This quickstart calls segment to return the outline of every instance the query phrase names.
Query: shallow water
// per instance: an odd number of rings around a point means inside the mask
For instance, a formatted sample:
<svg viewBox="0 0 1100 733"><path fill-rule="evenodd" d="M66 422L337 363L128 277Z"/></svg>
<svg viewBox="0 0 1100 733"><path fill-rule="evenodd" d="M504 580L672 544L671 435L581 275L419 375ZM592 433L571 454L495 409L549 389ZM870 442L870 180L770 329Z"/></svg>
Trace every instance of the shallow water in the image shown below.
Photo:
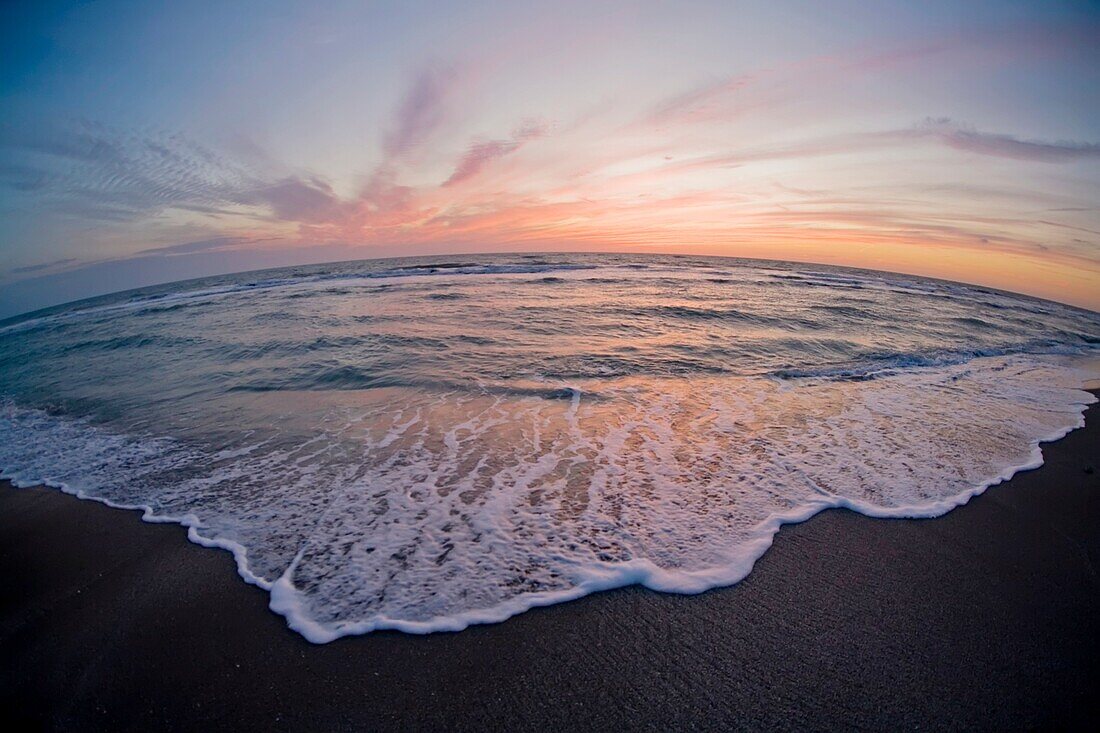
<svg viewBox="0 0 1100 733"><path fill-rule="evenodd" d="M1047 302L939 281L818 266L667 256L515 255L373 261L284 269L186 282L71 304L0 325L0 469L23 484L45 482L120 506L146 507L148 517L189 523L193 540L232 549L244 577L272 591L272 606L313 642L384 627L424 633L502 619L526 609L633 582L668 591L694 592L740 580L770 543L780 522L800 520L826 507L846 506L873 516L935 516L1040 457L1036 444L1079 426L1100 351L1100 315Z"/></svg>

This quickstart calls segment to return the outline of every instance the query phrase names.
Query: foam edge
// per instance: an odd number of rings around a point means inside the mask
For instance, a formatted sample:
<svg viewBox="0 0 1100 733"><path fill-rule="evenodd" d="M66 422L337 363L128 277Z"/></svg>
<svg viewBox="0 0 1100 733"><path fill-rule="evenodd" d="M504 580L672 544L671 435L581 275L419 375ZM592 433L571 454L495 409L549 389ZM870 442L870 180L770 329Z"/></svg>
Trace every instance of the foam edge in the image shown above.
<svg viewBox="0 0 1100 733"><path fill-rule="evenodd" d="M285 618L287 626L313 644L325 644L346 636L361 635L379 630L395 630L411 634L461 631L473 625L499 623L529 610L574 600L598 592L636 585L660 592L692 595L737 584L750 574L757 561L768 551L783 526L803 523L826 509L847 509L871 518L893 519L927 519L940 517L1020 472L1043 466L1042 444L1054 442L1085 425L1085 409L1099 400L1091 393L1082 389L1083 400L1072 405L1078 410L1074 424L1031 442L1030 458L1022 464L1006 467L995 477L953 497L924 505L882 507L833 495L815 500L786 513L774 515L756 526L753 536L727 564L698 571L668 571L643 558L622 563L599 562L577 570L574 587L560 591L527 594L487 609L479 609L417 622L378 616L366 621L326 625L308 616L301 594L290 579L301 558L301 551L279 578L272 582L254 574L249 568L247 549L236 541L204 537L201 522L195 515L157 515L150 505L125 505L87 493L58 480L28 478L0 469L0 479L9 480L16 489L42 485L58 489L79 499L98 502L112 508L142 512L141 520L150 523L175 523L187 528L187 539L197 545L229 551L234 557L238 574L245 582L269 591L269 609Z"/></svg>

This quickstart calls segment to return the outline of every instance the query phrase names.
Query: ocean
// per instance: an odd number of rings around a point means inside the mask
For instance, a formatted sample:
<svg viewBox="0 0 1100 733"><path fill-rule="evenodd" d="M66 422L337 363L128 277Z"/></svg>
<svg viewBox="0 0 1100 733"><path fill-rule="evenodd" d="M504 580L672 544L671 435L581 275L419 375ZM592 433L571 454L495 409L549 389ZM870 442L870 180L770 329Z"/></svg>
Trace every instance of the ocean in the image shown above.
<svg viewBox="0 0 1100 733"><path fill-rule="evenodd" d="M192 541L233 551L241 577L270 591L272 608L314 643L384 628L423 633L500 621L527 609L633 583L666 592L693 593L740 581L770 545L780 525L840 506L874 517L936 517L1042 458L1039 444L1079 427L1092 396L1081 388L1100 374L1100 314L979 287L891 274L793 263L654 255L462 255L363 261L228 275L147 288L57 307L0 323L0 474L20 485L45 483L114 506L145 509L146 520L183 523Z"/></svg>

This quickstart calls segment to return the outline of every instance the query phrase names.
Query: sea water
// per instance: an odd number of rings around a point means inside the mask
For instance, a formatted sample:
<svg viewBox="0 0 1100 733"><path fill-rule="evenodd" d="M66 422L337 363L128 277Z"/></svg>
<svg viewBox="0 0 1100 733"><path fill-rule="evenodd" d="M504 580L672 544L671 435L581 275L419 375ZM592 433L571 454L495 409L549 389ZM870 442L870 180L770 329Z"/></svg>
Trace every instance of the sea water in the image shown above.
<svg viewBox="0 0 1100 733"><path fill-rule="evenodd" d="M19 485L44 483L115 506L144 508L147 520L185 523L193 541L234 551L241 577L271 591L271 607L312 642L389 627L411 632L455 630L612 587L638 583L662 591L693 593L743 579L784 522L800 521L828 507L846 507L874 517L936 517L1020 469L1041 464L1039 445L1081 425L1100 351L1100 314L973 286L889 274L777 262L642 255L497 255L364 261L231 275L143 289L54 308L0 324L0 470Z"/></svg>

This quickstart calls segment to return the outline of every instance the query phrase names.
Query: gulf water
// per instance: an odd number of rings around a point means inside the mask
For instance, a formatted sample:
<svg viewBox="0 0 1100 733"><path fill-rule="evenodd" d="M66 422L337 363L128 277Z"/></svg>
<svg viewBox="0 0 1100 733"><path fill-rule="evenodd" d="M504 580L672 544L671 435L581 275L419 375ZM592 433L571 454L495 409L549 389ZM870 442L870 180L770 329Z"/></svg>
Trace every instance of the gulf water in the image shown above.
<svg viewBox="0 0 1100 733"><path fill-rule="evenodd" d="M145 508L147 519L185 523L194 541L234 551L242 578L271 590L271 605L312 642L384 628L426 633L505 619L523 610L630 583L687 594L739 581L770 544L779 526L836 506L875 516L937 516L1016 471L1042 462L1038 444L1080 426L1100 354L1100 314L987 289L905 276L789 263L665 256L572 254L471 256L352 262L222 276L133 291L51 309L0 323L0 471L20 485L45 483L117 506Z"/></svg>

